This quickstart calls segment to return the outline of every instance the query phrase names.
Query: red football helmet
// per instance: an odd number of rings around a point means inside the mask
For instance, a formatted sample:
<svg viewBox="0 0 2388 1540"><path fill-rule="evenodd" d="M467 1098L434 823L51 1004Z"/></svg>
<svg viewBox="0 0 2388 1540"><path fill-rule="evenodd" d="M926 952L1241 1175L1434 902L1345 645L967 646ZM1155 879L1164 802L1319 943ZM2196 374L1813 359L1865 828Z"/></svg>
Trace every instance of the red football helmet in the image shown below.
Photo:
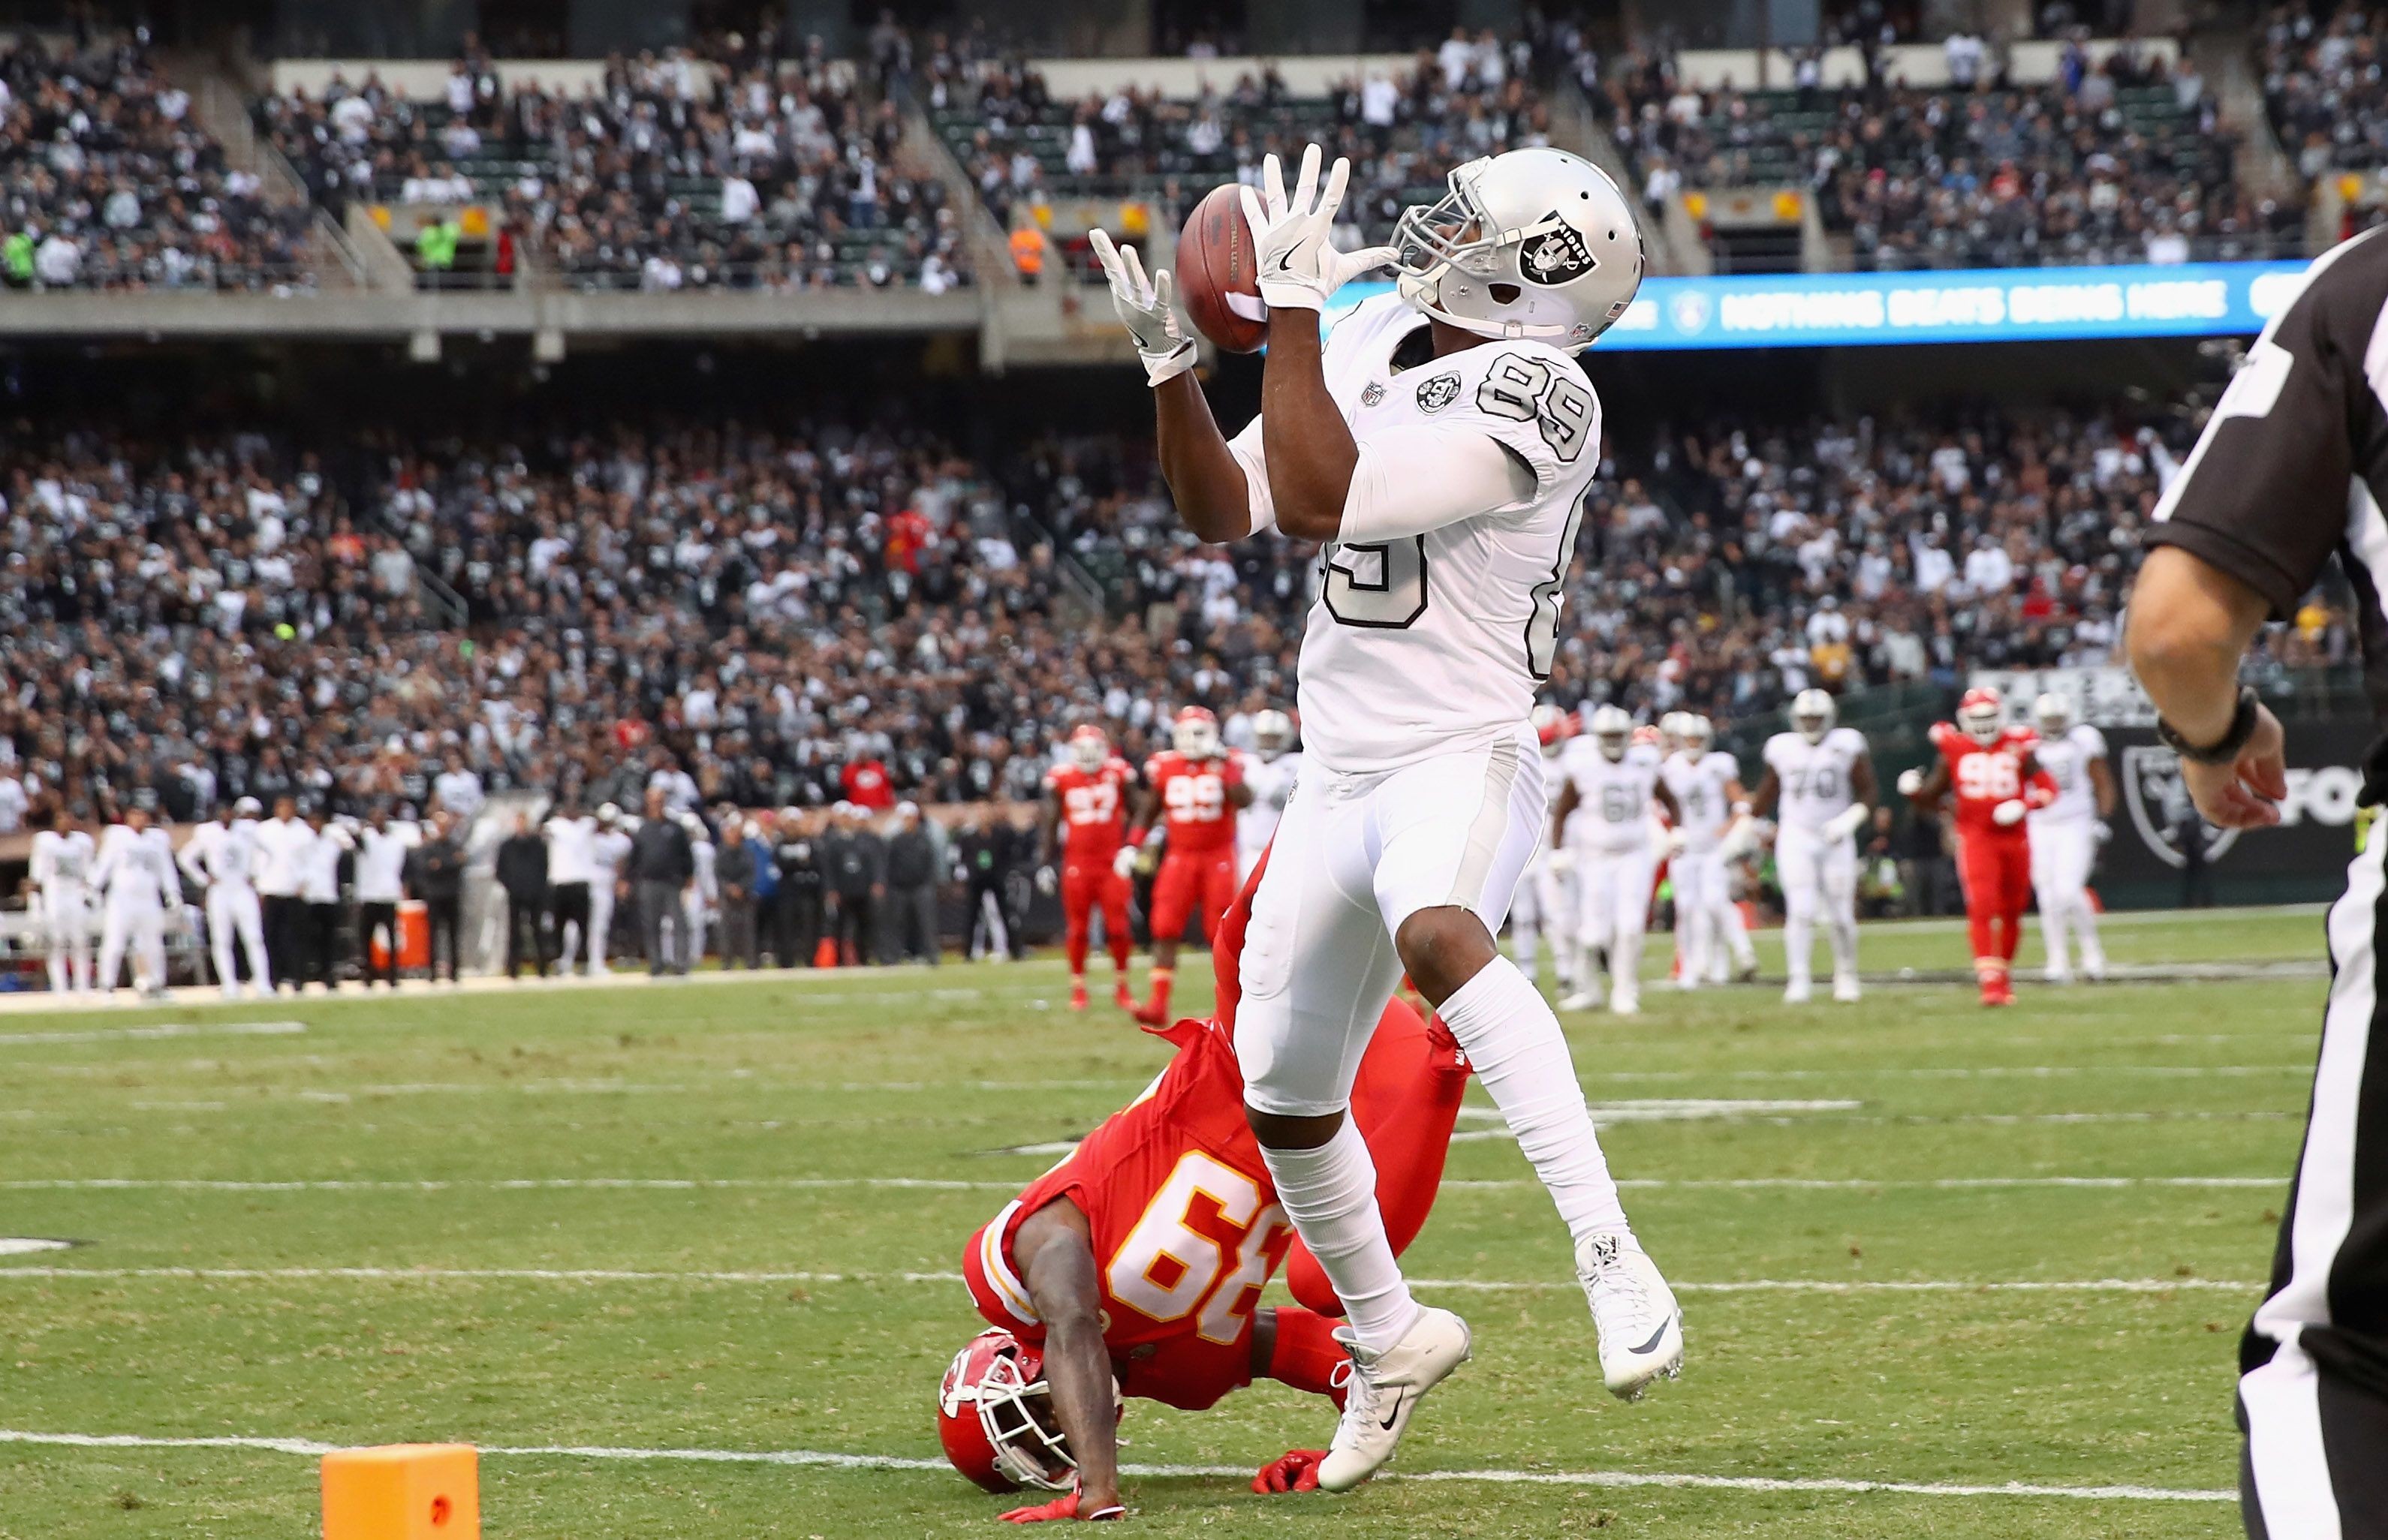
<svg viewBox="0 0 2388 1540"><path fill-rule="evenodd" d="M1987 745L1996 742L2003 730L2004 705L2001 692L1992 687L1976 687L1967 690L1962 699L1956 713L1957 726L1970 738L1979 744Z"/></svg>
<svg viewBox="0 0 2388 1540"><path fill-rule="evenodd" d="M1197 705L1189 705L1181 709L1173 719L1172 740L1175 751L1188 759L1200 761L1215 757L1219 751L1220 732L1216 715L1207 708Z"/></svg>
<svg viewBox="0 0 2388 1540"><path fill-rule="evenodd" d="M951 1361L940 1388L937 1419L941 1445L955 1468L984 1490L1000 1494L1027 1486L1059 1492L1074 1490L1077 1467L1053 1416L1042 1370L1041 1353L1001 1328L991 1328L972 1339Z"/></svg>
<svg viewBox="0 0 2388 1540"><path fill-rule="evenodd" d="M1110 755L1110 744L1107 737L1100 727L1089 723L1081 725L1072 732L1067 741L1067 749L1070 759L1078 768L1090 774L1100 768Z"/></svg>

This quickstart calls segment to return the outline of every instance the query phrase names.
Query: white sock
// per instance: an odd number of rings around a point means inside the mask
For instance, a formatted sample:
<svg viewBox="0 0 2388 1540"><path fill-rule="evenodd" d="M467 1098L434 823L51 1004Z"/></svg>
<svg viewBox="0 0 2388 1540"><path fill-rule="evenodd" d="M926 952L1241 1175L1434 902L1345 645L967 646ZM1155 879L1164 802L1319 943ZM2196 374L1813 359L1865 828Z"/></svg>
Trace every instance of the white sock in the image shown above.
<svg viewBox="0 0 2388 1540"><path fill-rule="evenodd" d="M2099 935L2096 910L2090 901L2086 890L2077 890L2072 902L2072 920L2078 928L2079 953L2084 969L2102 970L2105 961Z"/></svg>
<svg viewBox="0 0 2388 1540"><path fill-rule="evenodd" d="M1788 906L1784 925L1784 940L1786 952L1786 981L1795 984L1807 984L1811 978L1812 920L1803 906Z"/></svg>
<svg viewBox="0 0 2388 1540"><path fill-rule="evenodd" d="M2046 965L2052 972L2063 973L2068 970L2068 913L2070 899L2051 892L2040 900L2039 913Z"/></svg>
<svg viewBox="0 0 2388 1540"><path fill-rule="evenodd" d="M1505 959L1496 958L1442 1003L1439 1010L1554 1201L1573 1239L1601 1231L1631 1232L1614 1180L1609 1172L1559 1022L1541 995Z"/></svg>
<svg viewBox="0 0 2388 1540"><path fill-rule="evenodd" d="M1281 1205L1331 1283L1345 1308L1348 1323L1360 1344L1377 1352L1396 1344L1420 1313L1391 1248L1375 1195L1376 1171L1370 1153L1353 1118L1348 1114L1333 1138L1313 1149L1261 1148Z"/></svg>
<svg viewBox="0 0 2388 1540"><path fill-rule="evenodd" d="M1539 928L1532 927L1512 927L1512 940L1517 966L1531 981L1538 977L1539 947Z"/></svg>
<svg viewBox="0 0 2388 1540"><path fill-rule="evenodd" d="M1832 916L1829 930L1829 940L1836 975L1856 973L1858 943L1857 927L1853 912L1836 909Z"/></svg>

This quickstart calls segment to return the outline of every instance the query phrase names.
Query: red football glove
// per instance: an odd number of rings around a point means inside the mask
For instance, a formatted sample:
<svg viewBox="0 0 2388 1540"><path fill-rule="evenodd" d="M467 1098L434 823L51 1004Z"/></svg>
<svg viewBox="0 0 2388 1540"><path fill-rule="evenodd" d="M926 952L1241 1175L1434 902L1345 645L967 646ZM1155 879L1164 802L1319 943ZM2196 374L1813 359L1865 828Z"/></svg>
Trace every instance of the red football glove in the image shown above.
<svg viewBox="0 0 2388 1540"><path fill-rule="evenodd" d="M1118 1521L1127 1516L1124 1506L1118 1504L1081 1514L1079 1493L1072 1492L1043 1504L1021 1508L1000 1514L1000 1521L1017 1524L1084 1519L1089 1521Z"/></svg>
<svg viewBox="0 0 2388 1540"><path fill-rule="evenodd" d="M1252 1490L1262 1495L1315 1491L1318 1485L1318 1468L1327 1451L1294 1449L1262 1468L1253 1478Z"/></svg>

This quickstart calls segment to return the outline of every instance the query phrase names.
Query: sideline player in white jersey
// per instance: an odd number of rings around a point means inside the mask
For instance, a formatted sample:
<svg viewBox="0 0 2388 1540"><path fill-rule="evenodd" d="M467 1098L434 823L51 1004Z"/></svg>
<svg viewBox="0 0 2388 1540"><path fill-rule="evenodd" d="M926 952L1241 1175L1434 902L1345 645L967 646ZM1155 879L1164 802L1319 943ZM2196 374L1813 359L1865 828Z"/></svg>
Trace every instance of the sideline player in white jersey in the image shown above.
<svg viewBox="0 0 2388 1540"><path fill-rule="evenodd" d="M681 959L685 966L700 965L705 955L708 922L718 904L719 890L716 877L717 847L703 818L693 809L681 813L678 817L691 842L694 874L681 899L686 928L682 937ZM876 945L876 938L866 937L857 944L867 951Z"/></svg>
<svg viewBox="0 0 2388 1540"><path fill-rule="evenodd" d="M1552 841L1545 831L1521 877L1510 909L1512 950L1520 973L1539 986L1539 940L1550 940L1557 991L1563 1001L1579 993L1582 952L1576 921L1573 854ZM1561 752L1576 734L1576 718L1558 706L1547 703L1535 706L1530 719L1544 763L1554 772Z"/></svg>
<svg viewBox="0 0 2388 1540"><path fill-rule="evenodd" d="M1243 785L1251 791L1251 800L1237 811L1236 839L1237 880L1239 889L1274 838L1299 776L1302 755L1293 747L1295 737L1293 720L1282 710L1270 709L1256 713L1251 722L1252 748L1242 762Z"/></svg>
<svg viewBox="0 0 2388 1540"><path fill-rule="evenodd" d="M1568 744L1558 762L1564 782L1553 812L1551 839L1572 856L1581 941L1588 964L1580 991L1560 1002L1561 1009L1588 1009L1599 1004L1597 955L1605 952L1610 975L1609 1009L1621 1016L1638 1013L1639 963L1655 883L1657 857L1654 803L1673 819L1681 815L1675 798L1660 778L1661 758L1658 744L1634 742L1634 723L1623 709L1605 704L1592 713L1589 735Z"/></svg>
<svg viewBox="0 0 2388 1540"><path fill-rule="evenodd" d="M1755 817L1776 816L1775 854L1785 906L1786 1004L1804 1004L1811 997L1812 931L1820 911L1825 922L1834 963L1833 996L1838 1002L1859 1000L1855 905L1859 864L1854 839L1878 794L1867 742L1855 729L1836 726L1837 708L1828 693L1810 688L1795 698L1791 712L1793 730L1773 734L1762 751L1766 768L1752 803Z"/></svg>
<svg viewBox="0 0 2388 1540"><path fill-rule="evenodd" d="M235 802L229 819L214 819L198 825L177 855L180 869L203 890L205 923L220 990L226 1000L237 999L240 991L235 966L235 940L248 959L250 992L259 997L270 996L273 990L260 898L253 882L260 858L257 825L263 809L256 798L244 796Z"/></svg>
<svg viewBox="0 0 2388 1540"><path fill-rule="evenodd" d="M134 988L151 997L163 995L166 985L165 928L169 913L181 910L182 897L175 854L166 831L151 827L147 811L135 807L125 814L123 822L109 827L102 839L91 881L102 899L103 925L98 958L98 987L103 993L113 993L128 951L133 960Z"/></svg>
<svg viewBox="0 0 2388 1540"><path fill-rule="evenodd" d="M89 993L93 988L92 875L96 857L95 842L89 832L80 827L70 811L61 802L54 814L51 827L36 832L32 839L29 874L36 887L41 906L43 938L51 991Z"/></svg>
<svg viewBox="0 0 2388 1540"><path fill-rule="evenodd" d="M1200 538L1221 543L1269 529L1324 547L1298 673L1305 766L1252 903L1237 1035L1250 1120L1283 1207L1347 1307L1352 1372L1343 1414L1317 1475L1325 1490L1349 1490L1390 1459L1418 1401L1469 1356L1469 1332L1455 1313L1416 1303L1387 1242L1367 1148L1346 1116L1352 1085L1378 1014L1404 970L1451 1029L1568 1223L1610 1390L1629 1397L1682 1365L1682 1327L1676 1302L1628 1225L1555 1014L1493 940L1544 821L1541 761L1528 720L1536 684L1551 673L1583 500L1600 459L1599 404L1573 354L1621 315L1638 287L1643 253L1629 202L1603 172L1569 153L1539 146L1472 161L1451 171L1444 198L1402 216L1393 246L1344 255L1328 239L1349 172L1342 160L1323 179L1313 145L1289 198L1275 156L1242 196L1269 324L1260 416L1231 442L1221 435L1192 371L1196 350L1169 307L1169 284L1098 232L1092 241L1155 392L1158 454L1182 519ZM1322 337L1322 313L1343 281L1389 261L1400 267L1399 293L1363 301Z"/></svg>
<svg viewBox="0 0 2388 1540"><path fill-rule="evenodd" d="M596 831L591 841L591 871L589 908L589 939L586 976L595 978L610 973L607 958L609 940L617 895L632 844L618 805L609 802L600 805L595 816Z"/></svg>
<svg viewBox="0 0 2388 1540"><path fill-rule="evenodd" d="M1681 811L1669 842L1669 875L1674 896L1680 988L1695 989L1704 982L1725 982L1730 969L1746 978L1756 976L1756 954L1730 890L1728 863L1747 836L1752 814L1734 757L1714 748L1714 727L1706 716L1688 712L1678 714L1677 747L1661 766L1662 779Z"/></svg>
<svg viewBox="0 0 2388 1540"><path fill-rule="evenodd" d="M2070 701L2053 693L2039 696L2034 706L2039 739L2032 751L2034 760L2054 781L2058 791L2053 803L2026 813L2031 877L2040 913L2049 983L2070 983L2069 939L2077 933L2082 972L2092 980L2102 979L2106 963L2098 934L2096 911L2089 897L2088 882L2116 798L2116 786L2107 761L2107 745L2099 728L2077 720Z"/></svg>

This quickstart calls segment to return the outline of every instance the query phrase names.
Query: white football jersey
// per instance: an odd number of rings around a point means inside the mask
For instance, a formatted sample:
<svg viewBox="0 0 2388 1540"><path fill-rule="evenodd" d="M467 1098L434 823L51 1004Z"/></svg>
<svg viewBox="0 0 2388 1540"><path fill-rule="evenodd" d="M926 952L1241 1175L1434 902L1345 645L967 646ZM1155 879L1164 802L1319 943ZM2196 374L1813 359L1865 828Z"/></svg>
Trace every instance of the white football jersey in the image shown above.
<svg viewBox="0 0 2388 1540"><path fill-rule="evenodd" d="M241 819L228 824L214 820L197 827L184 852L184 867L205 883L247 886L252 882L260 859L256 820Z"/></svg>
<svg viewBox="0 0 2388 1540"><path fill-rule="evenodd" d="M1248 858L1255 858L1269 846L1296 783L1302 756L1290 751L1268 762L1252 753L1241 756L1244 783L1251 793L1251 802L1238 813L1236 838L1238 851Z"/></svg>
<svg viewBox="0 0 2388 1540"><path fill-rule="evenodd" d="M1489 342L1395 372L1391 356L1428 320L1391 294L1366 300L1337 322L1326 341L1323 367L1326 385L1361 444L1421 431L1481 430L1534 475L1532 493L1424 534L1379 543L1334 543L1324 548L1299 663L1299 706L1305 752L1322 768L1337 774L1375 773L1511 738L1530 715L1536 682L1548 676L1557 647L1563 592L1586 493L1600 460L1601 415L1598 399L1575 359L1540 341ZM1265 465L1257 417L1234 441L1248 473Z"/></svg>
<svg viewBox="0 0 2388 1540"><path fill-rule="evenodd" d="M2091 820L2097 816L2095 791L2089 772L2090 764L2106 757L2107 747L2102 732L2087 723L2077 724L2060 738L2039 739L2033 747L2033 757L2056 783L2057 798L2047 809L2033 810L2028 816L2028 827Z"/></svg>
<svg viewBox="0 0 2388 1540"><path fill-rule="evenodd" d="M180 901L180 884L173 849L166 831L154 827L137 833L127 825L115 825L107 829L94 870L93 879L111 907L121 910L144 910Z"/></svg>
<svg viewBox="0 0 2388 1540"><path fill-rule="evenodd" d="M610 894L613 884L621 877L632 846L630 837L617 829L601 830L592 839L592 881L605 885Z"/></svg>
<svg viewBox="0 0 2388 1540"><path fill-rule="evenodd" d="M35 832L32 845L30 873L36 884L45 890L79 889L88 881L95 857L95 844L90 833L78 829L63 834L53 829Z"/></svg>
<svg viewBox="0 0 2388 1540"><path fill-rule="evenodd" d="M1681 808L1677 827L1683 834L1685 850L1697 853L1714 850L1733 819L1731 789L1739 779L1738 764L1731 754L1712 749L1696 759L1686 751L1669 756L1662 766L1663 780Z"/></svg>
<svg viewBox="0 0 2388 1540"><path fill-rule="evenodd" d="M1615 854L1648 847L1652 838L1652 810L1660 773L1660 757L1655 746L1632 745L1620 761L1608 761L1590 736L1570 739L1561 753L1560 769L1576 789L1578 804L1562 834L1569 848Z"/></svg>
<svg viewBox="0 0 2388 1540"><path fill-rule="evenodd" d="M1776 775L1779 789L1777 822L1813 832L1852 805L1854 795L1851 781L1855 764L1868 756L1865 738L1853 728L1836 726L1813 745L1796 730L1778 733L1768 740L1763 752L1764 762Z"/></svg>

